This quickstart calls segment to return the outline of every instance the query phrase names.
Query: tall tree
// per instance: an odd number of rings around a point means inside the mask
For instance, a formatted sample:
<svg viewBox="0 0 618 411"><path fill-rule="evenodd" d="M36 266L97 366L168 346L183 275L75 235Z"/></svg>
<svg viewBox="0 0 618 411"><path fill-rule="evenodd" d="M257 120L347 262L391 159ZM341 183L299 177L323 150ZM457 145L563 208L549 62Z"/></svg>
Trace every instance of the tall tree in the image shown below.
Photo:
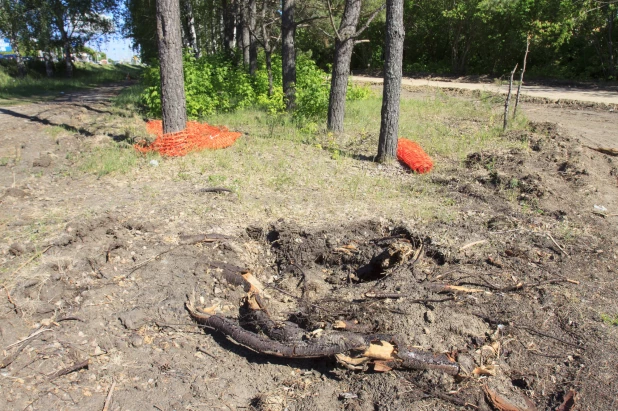
<svg viewBox="0 0 618 411"><path fill-rule="evenodd" d="M157 35L159 51L161 82L161 93L163 128L164 134L178 132L184 130L186 126L186 102L184 88L181 24L179 0L157 0Z"/></svg>
<svg viewBox="0 0 618 411"><path fill-rule="evenodd" d="M296 61L295 38L296 25L295 18L295 0L282 0L281 28L282 36L282 65L283 87L286 109L289 111L293 110L295 106Z"/></svg>
<svg viewBox="0 0 618 411"><path fill-rule="evenodd" d="M117 5L116 0L51 0L48 5L52 15L52 21L59 36L59 40L64 51L65 56L66 74L68 78L73 76L72 51L76 48L82 46L87 42L93 38L105 34L113 33L114 27L112 20L105 15L114 11Z"/></svg>
<svg viewBox="0 0 618 411"><path fill-rule="evenodd" d="M362 4L362 0L346 0L343 14L339 28L335 26L331 4L330 0L327 0L331 25L335 33L335 45L329 101L328 118L328 129L337 132L342 132L344 128L344 119L346 98L351 59L354 46L358 38L371 22L383 8L383 6L376 10L367 21L363 28L357 31L357 26L360 19Z"/></svg>
<svg viewBox="0 0 618 411"><path fill-rule="evenodd" d="M256 30L257 10L257 0L249 0L249 6L248 4L249 14L249 24L250 35L249 54L249 67L251 76L256 74L257 68L258 53L257 46Z"/></svg>
<svg viewBox="0 0 618 411"><path fill-rule="evenodd" d="M378 152L378 162L386 162L396 157L398 140L398 127L403 55L403 47L405 32L403 21L404 0L386 0L386 29L384 75L383 96Z"/></svg>
<svg viewBox="0 0 618 411"><path fill-rule="evenodd" d="M26 75L26 68L21 53L21 45L24 39L27 39L27 24L24 19L24 15L27 10L23 1L15 0L0 0L0 35L9 39L10 44L14 55L15 53L19 76L22 77Z"/></svg>

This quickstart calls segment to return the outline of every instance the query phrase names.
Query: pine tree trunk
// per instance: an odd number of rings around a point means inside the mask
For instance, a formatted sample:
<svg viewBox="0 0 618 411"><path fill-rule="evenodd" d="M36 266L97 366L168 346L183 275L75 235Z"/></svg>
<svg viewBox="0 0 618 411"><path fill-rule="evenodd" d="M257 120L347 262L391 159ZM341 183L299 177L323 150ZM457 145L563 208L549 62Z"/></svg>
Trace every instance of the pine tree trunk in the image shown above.
<svg viewBox="0 0 618 411"><path fill-rule="evenodd" d="M187 47L192 50L195 56L199 56L199 50L197 44L197 37L195 27L195 20L193 14L193 10L191 0L181 0L182 11L183 23L183 30L185 34L186 38Z"/></svg>
<svg viewBox="0 0 618 411"><path fill-rule="evenodd" d="M250 33L249 58L250 64L249 62L250 74L255 75L257 68L258 51L257 46L257 42L255 37L256 23L256 15L257 11L256 4L256 0L249 0L249 21Z"/></svg>
<svg viewBox="0 0 618 411"><path fill-rule="evenodd" d="M282 66L283 88L285 102L287 111L293 111L295 107L296 64L295 41L295 33L296 27L294 19L295 0L283 0L282 21Z"/></svg>
<svg viewBox="0 0 618 411"><path fill-rule="evenodd" d="M249 24L249 9L248 5L246 1L242 1L240 5L241 10L241 22L242 42L243 62L244 68L249 68L250 64L250 37L251 37Z"/></svg>
<svg viewBox="0 0 618 411"><path fill-rule="evenodd" d="M223 11L223 24L224 44L224 48L227 54L231 56L235 47L235 32L236 28L235 9L235 0L224 0Z"/></svg>
<svg viewBox="0 0 618 411"><path fill-rule="evenodd" d="M331 86L329 99L328 120L328 129L337 132L344 132L344 122L346 98L351 59L354 46L356 30L360 16L362 0L347 0L335 44L335 50L331 81Z"/></svg>
<svg viewBox="0 0 618 411"><path fill-rule="evenodd" d="M403 47L405 32L403 21L403 0L386 0L386 30L383 98L381 116L381 123L378 152L378 162L386 162L396 157L398 140L398 125L402 71Z"/></svg>
<svg viewBox="0 0 618 411"><path fill-rule="evenodd" d="M267 28L266 14L268 6L268 2L264 0L263 5L261 12L261 27L263 43L265 54L266 65L268 76L268 81L269 87L268 96L272 98L273 92L273 85L272 62L272 49L270 44L269 35Z"/></svg>
<svg viewBox="0 0 618 411"><path fill-rule="evenodd" d="M64 47L63 47L65 55L65 57L66 77L71 78L73 77L73 67L71 49L68 39L65 39L64 42Z"/></svg>
<svg viewBox="0 0 618 411"><path fill-rule="evenodd" d="M160 64L161 82L161 93L163 128L163 133L171 133L184 130L186 126L186 105L184 87L184 77L183 72L181 26L179 0L157 0L157 32Z"/></svg>

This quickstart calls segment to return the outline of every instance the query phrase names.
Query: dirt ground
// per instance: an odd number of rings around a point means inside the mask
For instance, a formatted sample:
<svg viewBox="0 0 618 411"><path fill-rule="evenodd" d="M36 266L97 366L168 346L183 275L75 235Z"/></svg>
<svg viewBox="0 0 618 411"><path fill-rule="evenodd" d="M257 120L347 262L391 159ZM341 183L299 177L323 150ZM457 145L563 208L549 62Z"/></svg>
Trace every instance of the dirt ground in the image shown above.
<svg viewBox="0 0 618 411"><path fill-rule="evenodd" d="M528 131L507 133L504 138L527 142L528 149L471 153L463 164L451 163L428 176L434 195L454 210L452 219L429 221L374 210L372 217L354 218L354 210L326 213L314 209L315 218L302 218L302 211L281 213L255 203L255 214L229 213L260 195L260 186L246 195L200 193L193 184L142 168L136 174L100 177L76 171L76 157L108 139L123 140L127 126L112 109L108 100L121 86L70 95L53 102L0 108L0 237L0 367L1 410L103 410L193 410L241 409L272 410L557 410L615 410L618 396L618 288L616 284L618 251L618 159L584 148L581 143L615 146L618 114L526 104L524 110L533 121ZM216 305L221 315L237 320L244 288L229 282L229 272L248 270L265 286L264 299L275 320L295 322L309 331L331 328L337 320L355 321L369 331L396 335L408 346L448 355L460 364L461 373L455 377L434 370L352 371L330 359L282 359L259 355L217 333L197 327L185 311L185 302L193 295L200 306ZM184 235L217 234L217 241L192 243ZM371 164L372 172L392 176L393 169ZM398 293L400 298L370 298L368 293ZM209 211L199 215L186 211L197 203ZM399 171L397 175L414 185L417 176ZM287 193L276 201L293 203L296 193ZM576 393L573 408L568 401L571 390Z"/></svg>

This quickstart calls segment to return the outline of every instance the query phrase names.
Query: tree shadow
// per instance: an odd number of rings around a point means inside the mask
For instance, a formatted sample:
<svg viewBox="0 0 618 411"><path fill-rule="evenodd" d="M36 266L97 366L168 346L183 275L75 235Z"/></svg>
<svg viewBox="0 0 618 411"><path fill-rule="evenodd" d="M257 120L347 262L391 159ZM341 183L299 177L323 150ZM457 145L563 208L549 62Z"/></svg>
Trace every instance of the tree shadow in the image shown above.
<svg viewBox="0 0 618 411"><path fill-rule="evenodd" d="M32 116L25 114L19 113L15 111L4 108L0 108L0 113L1 113L15 117L25 119L45 125L52 126L60 127L68 131L81 134L90 137L94 136L94 134L86 129L81 127L75 127L67 124L61 123L56 123L40 117L36 116Z"/></svg>

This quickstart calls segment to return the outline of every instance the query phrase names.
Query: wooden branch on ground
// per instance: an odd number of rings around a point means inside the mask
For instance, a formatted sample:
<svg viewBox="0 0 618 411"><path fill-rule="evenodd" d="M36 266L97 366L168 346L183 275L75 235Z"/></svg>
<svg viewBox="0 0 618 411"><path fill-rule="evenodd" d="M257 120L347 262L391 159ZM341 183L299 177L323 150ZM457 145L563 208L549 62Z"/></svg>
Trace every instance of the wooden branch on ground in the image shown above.
<svg viewBox="0 0 618 411"><path fill-rule="evenodd" d="M30 340L25 342L11 355L9 355L0 361L0 369L6 368L7 367L12 363L15 361L15 360L19 355L32 341L33 340Z"/></svg>
<svg viewBox="0 0 618 411"><path fill-rule="evenodd" d="M598 147L594 147L586 145L583 146L585 147L595 151L608 155L613 156L618 156L618 149L610 148Z"/></svg>
<svg viewBox="0 0 618 411"><path fill-rule="evenodd" d="M260 303L251 299L251 294L245 301L245 308L252 312L254 322L266 337L247 330L230 320L220 316L199 313L195 308L193 301L187 302L186 308L193 319L201 325L215 330L225 335L237 343L259 353L284 358L322 358L336 356L345 363L347 359L353 362L352 367L372 360L375 371L387 371L394 368L409 369L432 369L455 375L459 373L459 364L452 361L446 356L404 347L395 337L388 335L355 333L351 332L318 332L310 333L311 338L306 338L307 334L295 324L288 323L276 324L261 307ZM360 357L351 359L343 353L362 352Z"/></svg>
<svg viewBox="0 0 618 411"><path fill-rule="evenodd" d="M233 191L227 188L221 187L206 187L208 188L203 188L198 190L199 193L232 193Z"/></svg>
<svg viewBox="0 0 618 411"><path fill-rule="evenodd" d="M48 376L48 380L51 381L62 376L66 375L84 368L88 368L89 364L89 359L82 361L74 364L66 368L60 370Z"/></svg>

